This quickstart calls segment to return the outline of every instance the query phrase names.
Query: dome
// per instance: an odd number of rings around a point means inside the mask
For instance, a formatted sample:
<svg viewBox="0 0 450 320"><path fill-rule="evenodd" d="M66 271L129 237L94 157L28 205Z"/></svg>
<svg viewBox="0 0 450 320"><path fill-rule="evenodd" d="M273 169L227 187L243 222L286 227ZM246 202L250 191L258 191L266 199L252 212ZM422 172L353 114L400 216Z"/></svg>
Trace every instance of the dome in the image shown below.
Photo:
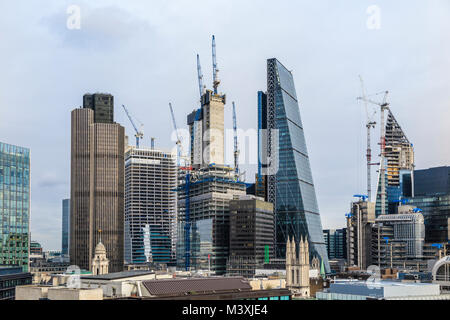
<svg viewBox="0 0 450 320"><path fill-rule="evenodd" d="M95 250L95 254L97 255L106 254L106 249L104 245L103 246L102 242L99 242L96 247Z"/></svg>

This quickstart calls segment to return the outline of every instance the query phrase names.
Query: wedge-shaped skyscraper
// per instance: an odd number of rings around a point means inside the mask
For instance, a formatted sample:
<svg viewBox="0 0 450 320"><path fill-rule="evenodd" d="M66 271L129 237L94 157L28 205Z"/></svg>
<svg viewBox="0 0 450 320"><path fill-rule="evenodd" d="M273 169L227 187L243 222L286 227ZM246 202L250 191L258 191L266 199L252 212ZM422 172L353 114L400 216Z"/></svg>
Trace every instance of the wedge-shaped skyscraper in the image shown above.
<svg viewBox="0 0 450 320"><path fill-rule="evenodd" d="M330 271L322 227L313 181L296 92L292 73L276 59L268 59L267 64L267 93L258 92L258 123L259 129L267 129L267 134L260 132L259 163L258 175L267 175L267 199L274 204L276 225L275 248L277 257L281 258L285 257L287 239L294 237L297 242L302 237L308 237L310 245L310 257L319 256L323 262L326 272Z"/></svg>

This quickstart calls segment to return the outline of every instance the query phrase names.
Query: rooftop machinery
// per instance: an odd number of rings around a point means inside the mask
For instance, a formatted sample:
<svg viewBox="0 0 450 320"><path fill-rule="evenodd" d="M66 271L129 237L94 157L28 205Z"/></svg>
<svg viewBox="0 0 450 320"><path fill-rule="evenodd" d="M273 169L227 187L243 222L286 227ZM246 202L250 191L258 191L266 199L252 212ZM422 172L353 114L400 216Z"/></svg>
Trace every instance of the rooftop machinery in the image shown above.
<svg viewBox="0 0 450 320"><path fill-rule="evenodd" d="M368 97L358 97L357 100L362 100L366 102L380 106L380 129L381 133L380 142L380 151L381 149L380 158L380 166L381 188L381 193L380 191L381 199L381 215L386 214L385 210L386 198L386 192L385 173L386 169L385 168L385 161L386 153L385 149L386 141L385 114L385 111L389 109L389 104L387 101L388 90L377 94L385 93L382 102L377 102L367 98Z"/></svg>
<svg viewBox="0 0 450 320"><path fill-rule="evenodd" d="M122 106L133 127L136 133L135 135L136 139L136 147L139 148L139 140L142 139L143 139L144 134L142 129L143 125L140 121L136 119L140 124L140 127L138 131L137 127L132 119L132 118L129 112L125 106L123 104Z"/></svg>

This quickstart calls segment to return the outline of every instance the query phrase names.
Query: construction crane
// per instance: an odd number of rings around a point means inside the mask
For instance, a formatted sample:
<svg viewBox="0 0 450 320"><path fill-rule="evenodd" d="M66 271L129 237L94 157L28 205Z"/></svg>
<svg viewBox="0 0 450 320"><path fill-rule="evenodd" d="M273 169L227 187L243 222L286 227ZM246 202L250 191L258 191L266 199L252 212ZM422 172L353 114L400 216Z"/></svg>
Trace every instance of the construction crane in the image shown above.
<svg viewBox="0 0 450 320"><path fill-rule="evenodd" d="M133 120L129 112L125 106L123 104L122 106L133 127L136 133L135 135L136 139L136 147L139 148L139 143L140 139L142 139L144 135L142 129L143 124L141 123L140 122L140 127L139 131ZM136 119L138 122L140 121Z"/></svg>
<svg viewBox="0 0 450 320"><path fill-rule="evenodd" d="M200 98L200 102L204 91L203 78L203 74L202 74L200 61L199 54L197 54L197 64L198 82Z"/></svg>
<svg viewBox="0 0 450 320"><path fill-rule="evenodd" d="M239 166L238 162L239 158L239 154L240 152L238 148L237 128L236 118L235 103L233 100L232 104L233 112L233 121L234 141L234 162L235 172L239 177Z"/></svg>
<svg viewBox="0 0 450 320"><path fill-rule="evenodd" d="M389 104L387 100L388 91L384 91L384 96L382 102L377 102L367 98L368 97L358 97L358 99L373 104L380 106L380 136L381 134L380 141L380 151L381 149L380 158L380 166L381 188L381 213L382 215L386 214L385 210L386 196L385 167L385 155L386 157L385 148L385 144L386 140L385 136L386 132L384 115L386 110L389 109Z"/></svg>
<svg viewBox="0 0 450 320"><path fill-rule="evenodd" d="M212 53L213 71L213 82L214 94L218 94L217 89L220 83L220 81L218 78L218 74L219 70L217 67L216 54L216 50L215 37L213 34L212 39Z"/></svg>
<svg viewBox="0 0 450 320"><path fill-rule="evenodd" d="M177 142L176 140L178 158L177 163L177 168L186 172L184 189L185 195L185 223L184 227L185 245L185 270L188 271L190 270L190 225L191 227L190 218L190 186L191 176L189 171L191 170L188 160L185 159L184 167L180 167L180 160L182 153L182 146L180 136L179 136L172 104L169 101L169 106L171 114L173 125L176 132Z"/></svg>
<svg viewBox="0 0 450 320"><path fill-rule="evenodd" d="M370 203L371 199L371 166L374 165L378 165L375 163L371 163L371 139L370 130L375 128L376 122L371 120L372 117L369 115L368 104L364 87L364 83L362 78L363 77L359 76L361 84L362 96L363 97L361 97L365 104L365 108L367 120L366 122L367 134L367 148L366 152L367 168L367 190L368 200Z"/></svg>
<svg viewBox="0 0 450 320"><path fill-rule="evenodd" d="M169 106L171 114L173 125L174 129L176 133L176 137L177 141L176 140L177 150L177 166L180 167L180 162L182 154L182 146L180 136L179 136L174 113L172 106L172 105L169 101Z"/></svg>

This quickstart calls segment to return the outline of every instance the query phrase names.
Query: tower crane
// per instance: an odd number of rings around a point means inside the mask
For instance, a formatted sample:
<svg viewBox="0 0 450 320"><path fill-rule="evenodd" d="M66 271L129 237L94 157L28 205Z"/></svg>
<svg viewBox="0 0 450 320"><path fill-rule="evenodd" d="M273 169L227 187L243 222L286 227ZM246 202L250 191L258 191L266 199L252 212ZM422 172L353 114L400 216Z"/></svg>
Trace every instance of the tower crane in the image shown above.
<svg viewBox="0 0 450 320"><path fill-rule="evenodd" d="M232 105L233 117L233 121L234 141L234 162L235 172L238 176L239 174L239 163L238 165L239 154L240 152L238 148L237 130L236 115L235 107L235 103L233 100Z"/></svg>
<svg viewBox="0 0 450 320"><path fill-rule="evenodd" d="M200 61L199 54L197 54L197 63L198 81L199 91L200 97L200 101L204 91L203 79L203 75L202 73Z"/></svg>
<svg viewBox="0 0 450 320"><path fill-rule="evenodd" d="M366 152L367 166L367 193L369 203L371 200L371 166L374 165L378 165L375 163L371 163L371 141L370 130L375 128L376 122L372 120L373 115L371 116L369 115L368 104L365 91L364 84L363 80L361 76L359 76L361 84L362 95L361 100L363 100L365 104L365 108L367 120L366 122L367 134L367 148Z"/></svg>
<svg viewBox="0 0 450 320"><path fill-rule="evenodd" d="M214 94L217 94L217 89L220 83L220 79L219 81L218 76L219 69L217 68L216 53L216 48L215 37L213 34L212 39L212 53L213 71L213 82Z"/></svg>
<svg viewBox="0 0 450 320"><path fill-rule="evenodd" d="M176 132L177 140L176 142L177 146L178 158L177 169L186 171L184 188L185 196L185 219L184 230L185 252L185 270L188 271L190 270L190 226L191 228L190 219L190 186L191 176L190 172L191 168L188 165L189 161L185 158L185 166L180 168L180 160L182 153L182 146L180 136L179 136L175 118L173 109L171 104L169 101L169 106L173 123L174 128Z"/></svg>
<svg viewBox="0 0 450 320"><path fill-rule="evenodd" d="M384 115L386 110L389 109L389 104L387 100L388 91L384 91L384 96L382 102L377 102L367 98L368 97L359 97L356 99L365 101L365 102L377 105L380 107L380 129L381 133L380 142L380 151L381 149L380 158L380 166L381 188L381 213L382 215L386 214L385 210L386 196L385 167L385 155L386 157L385 148L385 144L386 140L385 136L386 132Z"/></svg>
<svg viewBox="0 0 450 320"><path fill-rule="evenodd" d="M143 125L141 122L140 125L139 131L133 120L127 108L123 105L122 106L134 129L136 133L135 132L136 142L136 147L139 148L139 143L140 139L143 139L144 134L142 130ZM138 122L140 121L136 119Z"/></svg>
<svg viewBox="0 0 450 320"><path fill-rule="evenodd" d="M178 131L175 118L174 112L172 106L172 105L169 101L169 106L171 114L174 129L176 133L177 142L176 140L177 150L177 166L180 167L180 162L182 155L182 146L180 137Z"/></svg>

